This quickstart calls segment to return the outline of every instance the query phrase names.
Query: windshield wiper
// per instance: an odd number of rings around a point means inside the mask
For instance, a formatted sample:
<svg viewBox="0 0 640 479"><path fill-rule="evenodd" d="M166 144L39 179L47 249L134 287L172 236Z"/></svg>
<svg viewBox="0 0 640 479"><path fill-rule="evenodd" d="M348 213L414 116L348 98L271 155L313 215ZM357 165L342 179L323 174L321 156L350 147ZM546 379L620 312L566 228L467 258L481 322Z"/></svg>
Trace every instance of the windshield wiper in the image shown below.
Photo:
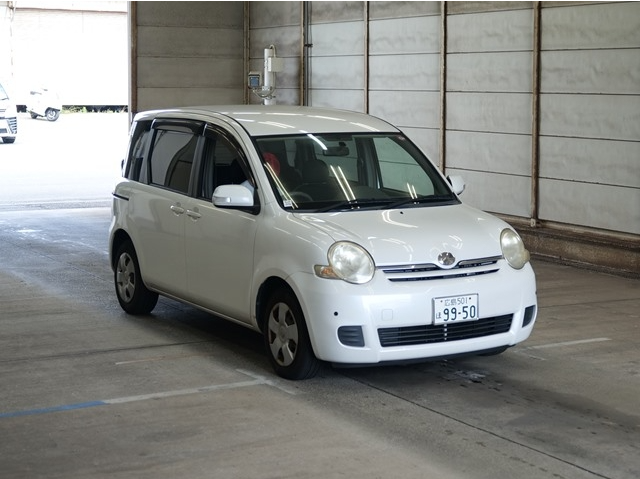
<svg viewBox="0 0 640 479"><path fill-rule="evenodd" d="M318 209L317 212L322 213L322 212L337 211L351 209L358 209L361 207L371 207L384 205L388 205L391 201L388 199L355 199L353 200L347 200L334 203L326 207Z"/></svg>
<svg viewBox="0 0 640 479"><path fill-rule="evenodd" d="M419 205L417 204L434 203L440 203L454 200L454 196L450 194L444 195L437 195L423 196L416 198L408 198L401 200L389 205L389 209L393 209L401 207L407 205L412 204Z"/></svg>
<svg viewBox="0 0 640 479"><path fill-rule="evenodd" d="M346 200L334 203L322 208L315 210L319 213L333 211L350 210L380 206L384 206L387 209L393 209L412 204L416 205L430 203L440 203L452 201L456 198L450 194L438 195L424 196L416 198L406 198L395 202L390 199L362 199Z"/></svg>

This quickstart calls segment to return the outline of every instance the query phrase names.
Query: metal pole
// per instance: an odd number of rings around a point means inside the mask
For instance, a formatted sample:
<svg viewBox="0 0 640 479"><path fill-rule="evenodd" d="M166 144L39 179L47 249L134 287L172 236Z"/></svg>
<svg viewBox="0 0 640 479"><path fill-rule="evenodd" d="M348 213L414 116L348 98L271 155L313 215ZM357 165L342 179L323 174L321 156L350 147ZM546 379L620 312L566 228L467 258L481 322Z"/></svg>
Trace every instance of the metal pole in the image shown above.
<svg viewBox="0 0 640 479"><path fill-rule="evenodd" d="M137 38L138 33L137 22L137 6L136 2L127 2L128 6L129 34L129 123L131 123L134 115L138 112L138 86L137 63L138 59Z"/></svg>
<svg viewBox="0 0 640 479"><path fill-rule="evenodd" d="M540 154L539 150L540 136L540 61L541 39L541 3L537 0L533 5L533 52L532 77L532 146L531 169L531 192L530 225L533 227L539 226L539 168Z"/></svg>
<svg viewBox="0 0 640 479"><path fill-rule="evenodd" d="M364 58L364 83L363 87L364 91L364 113L369 113L369 75L370 71L369 58L369 3L368 1L364 3L364 50L363 54Z"/></svg>
<svg viewBox="0 0 640 479"><path fill-rule="evenodd" d="M446 80L447 76L447 17L447 5L446 1L441 1L441 20L440 24L441 28L440 49L440 112L439 157L439 169L445 174L446 162L446 88L447 84Z"/></svg>
<svg viewBox="0 0 640 479"><path fill-rule="evenodd" d="M299 80L299 105L305 105L304 95L305 75L306 77L305 65L306 47L305 49L306 40L305 19L305 15L306 9L304 1L300 1L300 56L299 69L300 73Z"/></svg>
<svg viewBox="0 0 640 479"><path fill-rule="evenodd" d="M275 73L269 71L269 59L275 56L274 48L269 47L264 50L264 69L263 73L264 83L264 90L270 90L275 89ZM263 100L264 105L275 105L276 101L272 94L270 95Z"/></svg>
<svg viewBox="0 0 640 479"><path fill-rule="evenodd" d="M250 70L250 6L248 1L245 1L243 9L244 21L243 20L244 35L243 40L244 44L243 59L243 79L246 79ZM249 104L250 90L245 87L243 97L244 104Z"/></svg>
<svg viewBox="0 0 640 479"><path fill-rule="evenodd" d="M301 69L302 81L301 105L307 106L309 102L310 74L311 70L310 65L310 61L311 49L313 46L310 29L310 12L311 4L307 0L302 3L302 40L303 44L302 63L302 71Z"/></svg>

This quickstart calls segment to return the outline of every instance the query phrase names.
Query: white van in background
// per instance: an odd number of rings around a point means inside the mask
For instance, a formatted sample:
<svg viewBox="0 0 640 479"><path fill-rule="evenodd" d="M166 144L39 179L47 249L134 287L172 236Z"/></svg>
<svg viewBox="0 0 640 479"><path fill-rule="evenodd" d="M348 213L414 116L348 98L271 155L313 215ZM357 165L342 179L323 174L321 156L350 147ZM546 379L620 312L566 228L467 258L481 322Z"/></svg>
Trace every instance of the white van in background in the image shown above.
<svg viewBox="0 0 640 479"><path fill-rule="evenodd" d="M17 109L15 104L10 99L8 94L2 85L0 83L0 137L4 143L12 143L15 141L17 134Z"/></svg>

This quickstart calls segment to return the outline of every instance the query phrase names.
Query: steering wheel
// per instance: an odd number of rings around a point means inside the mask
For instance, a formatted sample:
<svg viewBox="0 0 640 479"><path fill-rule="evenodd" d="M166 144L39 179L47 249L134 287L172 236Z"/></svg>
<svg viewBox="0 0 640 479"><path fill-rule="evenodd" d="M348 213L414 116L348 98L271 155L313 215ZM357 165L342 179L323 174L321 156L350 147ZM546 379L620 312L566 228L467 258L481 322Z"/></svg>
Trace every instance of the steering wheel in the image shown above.
<svg viewBox="0 0 640 479"><path fill-rule="evenodd" d="M311 202L313 201L312 197L308 194L304 192L300 191L292 191L294 192L290 192L290 195L293 200L297 202Z"/></svg>

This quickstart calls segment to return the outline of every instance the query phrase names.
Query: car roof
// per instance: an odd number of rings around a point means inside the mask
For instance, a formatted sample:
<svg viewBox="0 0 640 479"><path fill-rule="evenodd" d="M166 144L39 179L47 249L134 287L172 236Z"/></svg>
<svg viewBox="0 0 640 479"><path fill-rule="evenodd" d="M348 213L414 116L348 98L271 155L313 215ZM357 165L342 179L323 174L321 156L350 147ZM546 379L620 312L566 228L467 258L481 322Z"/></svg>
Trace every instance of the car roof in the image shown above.
<svg viewBox="0 0 640 479"><path fill-rule="evenodd" d="M399 132L397 128L382 120L366 114L343 110L313 107L269 105L231 105L219 106L199 106L176 108L143 112L136 115L136 119L149 118L190 118L197 119L216 118L234 122L240 125L252 136L265 136L307 133L334 133L347 132L351 133L390 132Z"/></svg>

